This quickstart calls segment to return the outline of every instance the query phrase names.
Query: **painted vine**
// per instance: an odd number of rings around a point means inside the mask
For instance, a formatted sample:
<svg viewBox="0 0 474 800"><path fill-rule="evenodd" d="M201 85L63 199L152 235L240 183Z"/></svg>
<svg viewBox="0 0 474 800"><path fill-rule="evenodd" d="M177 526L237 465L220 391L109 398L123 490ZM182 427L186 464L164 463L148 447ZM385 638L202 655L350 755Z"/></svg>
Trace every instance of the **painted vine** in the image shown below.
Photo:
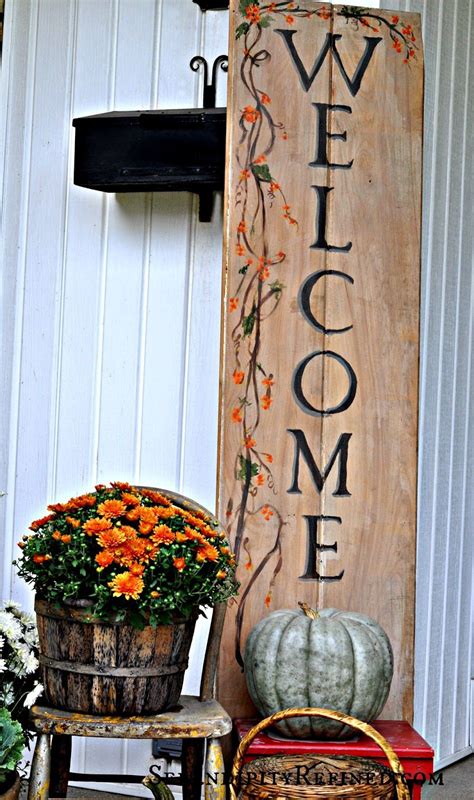
<svg viewBox="0 0 474 800"><path fill-rule="evenodd" d="M234 465L235 479L241 490L237 501L230 497L226 510L228 535L232 537L237 562L245 552L245 568L251 573L247 585L241 589L236 619L235 656L242 667L241 638L246 604L255 582L272 559L275 563L269 579L264 604L270 607L273 588L282 565L282 538L285 524L283 515L274 502L259 502L259 491L265 487L277 496L272 470L273 456L258 444L258 430L262 414L271 413L275 378L270 368L261 362L262 329L265 322L277 309L284 291L284 273L289 257L273 240L270 222L277 213L297 232L298 223L277 176L272 173L271 156L278 138L287 141L288 135L284 125L274 120L271 110L271 96L258 84L258 70L272 58L270 52L260 45L263 30L271 26L276 18L290 27L300 18L330 20L334 15L344 18L355 30L387 31L394 50L402 56L405 64L416 58L416 39L412 27L395 14L386 18L370 9L353 6L333 7L327 4L288 2L251 2L240 0L239 10L242 20L236 28L236 39L244 38L243 56L240 65L240 80L248 94L248 101L239 116L240 137L237 150L238 177L235 190L235 206L240 212L234 243L238 264L238 284L230 298L228 312L237 318L230 332L234 355L232 379L236 387L240 387L238 398L231 411L231 423L239 426L240 442ZM258 563L253 563L251 542L245 532L250 519L260 517L272 527L273 537L270 546Z"/></svg>

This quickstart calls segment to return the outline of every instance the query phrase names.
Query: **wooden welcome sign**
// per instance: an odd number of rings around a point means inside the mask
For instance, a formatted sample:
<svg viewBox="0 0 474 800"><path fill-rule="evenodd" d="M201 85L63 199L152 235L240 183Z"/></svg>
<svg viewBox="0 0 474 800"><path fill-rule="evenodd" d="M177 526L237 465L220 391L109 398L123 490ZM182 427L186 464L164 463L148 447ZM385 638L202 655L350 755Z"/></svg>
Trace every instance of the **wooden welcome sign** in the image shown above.
<svg viewBox="0 0 474 800"><path fill-rule="evenodd" d="M316 2L241 2L231 4L230 88L226 209L225 315L223 337L220 452L219 511L236 550L241 587L238 602L229 608L222 648L219 679L219 698L234 716L252 713L241 667L246 636L255 623L273 609L296 607L298 603L360 611L373 617L386 629L394 648L395 674L385 716L410 718L412 711L417 443L417 401L423 62L419 15Z"/></svg>

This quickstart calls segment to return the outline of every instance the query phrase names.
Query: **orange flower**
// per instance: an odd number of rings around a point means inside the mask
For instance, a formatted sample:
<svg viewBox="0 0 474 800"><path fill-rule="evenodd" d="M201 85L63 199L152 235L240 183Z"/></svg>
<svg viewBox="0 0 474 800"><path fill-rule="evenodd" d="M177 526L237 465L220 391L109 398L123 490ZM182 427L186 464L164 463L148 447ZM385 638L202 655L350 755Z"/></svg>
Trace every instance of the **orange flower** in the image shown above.
<svg viewBox="0 0 474 800"><path fill-rule="evenodd" d="M252 562L249 558L245 564L245 569L249 571L252 569Z"/></svg>
<svg viewBox="0 0 474 800"><path fill-rule="evenodd" d="M106 548L116 548L123 544L126 540L126 536L121 528L116 527L112 529L100 532L98 536L98 541L101 547L105 549Z"/></svg>
<svg viewBox="0 0 474 800"><path fill-rule="evenodd" d="M239 300L237 297L231 297L229 301L229 308L230 312L232 312L236 310L238 306Z"/></svg>
<svg viewBox="0 0 474 800"><path fill-rule="evenodd" d="M265 92L261 92L261 100L262 104L270 104L271 102L271 98Z"/></svg>
<svg viewBox="0 0 474 800"><path fill-rule="evenodd" d="M176 541L179 543L187 542L188 541L188 537L185 533L181 532L177 532L176 535Z"/></svg>
<svg viewBox="0 0 474 800"><path fill-rule="evenodd" d="M86 533L91 536L99 533L109 529L113 526L109 519L101 518L94 518L87 521L83 526Z"/></svg>
<svg viewBox="0 0 474 800"><path fill-rule="evenodd" d="M52 559L52 556L48 554L42 555L44 554L34 554L33 557L33 562L39 564L41 564Z"/></svg>
<svg viewBox="0 0 474 800"><path fill-rule="evenodd" d="M285 18L286 22L290 25L294 24L295 18L291 15L286 15Z"/></svg>
<svg viewBox="0 0 474 800"><path fill-rule="evenodd" d="M392 18L391 20L394 25L398 24L399 20L399 16L392 16Z"/></svg>
<svg viewBox="0 0 474 800"><path fill-rule="evenodd" d="M282 137L282 139L286 141L287 139L288 141L288 134L285 132L283 132Z"/></svg>
<svg viewBox="0 0 474 800"><path fill-rule="evenodd" d="M136 506L140 504L140 500L138 496L134 494L127 492L122 492L121 498L123 502L124 502L129 506Z"/></svg>
<svg viewBox="0 0 474 800"><path fill-rule="evenodd" d="M150 592L150 597L154 599L158 598L160 595L161 594L157 591L154 591Z"/></svg>
<svg viewBox="0 0 474 800"><path fill-rule="evenodd" d="M132 564L129 569L132 574L136 576L141 576L143 573L145 568L144 565L140 564Z"/></svg>
<svg viewBox="0 0 474 800"><path fill-rule="evenodd" d="M241 220L238 226L237 230L241 233L245 233L247 229L246 226L246 224L244 220Z"/></svg>
<svg viewBox="0 0 474 800"><path fill-rule="evenodd" d="M56 540L56 541L60 541L62 536L60 532L61 531L55 530L52 535L52 538Z"/></svg>
<svg viewBox="0 0 474 800"><path fill-rule="evenodd" d="M257 109L249 105L244 108L243 113L244 119L248 122L254 124L262 114Z"/></svg>
<svg viewBox="0 0 474 800"><path fill-rule="evenodd" d="M115 576L108 584L112 591L113 596L116 597L124 596L126 600L133 599L138 599L144 587L144 582L142 578L134 575L129 571L126 571Z"/></svg>
<svg viewBox="0 0 474 800"><path fill-rule="evenodd" d="M267 387L270 387L274 385L274 381L271 376L262 379L262 384Z"/></svg>
<svg viewBox="0 0 474 800"><path fill-rule="evenodd" d="M262 509L261 508L261 512L263 516L266 521L269 521L271 517L272 517L274 512L272 510L269 505L264 505Z"/></svg>
<svg viewBox="0 0 474 800"><path fill-rule="evenodd" d="M26 547L26 543L22 541L21 541L17 543L17 545L20 549L24 549Z"/></svg>
<svg viewBox="0 0 474 800"><path fill-rule="evenodd" d="M280 189L280 185L277 182L273 181L271 182L270 183L269 188L270 192L274 193Z"/></svg>
<svg viewBox="0 0 474 800"><path fill-rule="evenodd" d="M280 250L276 255L276 256L279 260L283 260L286 256L285 252Z"/></svg>
<svg viewBox="0 0 474 800"><path fill-rule="evenodd" d="M257 4L250 4L245 10L246 16L250 23L257 23L261 20L261 15L260 10Z"/></svg>
<svg viewBox="0 0 474 800"><path fill-rule="evenodd" d="M240 411L241 410L237 407L232 410L232 421L238 423L242 422L242 417Z"/></svg>
<svg viewBox="0 0 474 800"><path fill-rule="evenodd" d="M100 504L97 509L99 514L107 518L115 518L124 515L126 511L126 506L124 502L120 500L110 499L112 500L107 500Z"/></svg>
<svg viewBox="0 0 474 800"><path fill-rule="evenodd" d="M265 453L264 455L267 462L269 463L273 463L273 456L269 453Z"/></svg>
<svg viewBox="0 0 474 800"><path fill-rule="evenodd" d="M61 536L61 541L65 544L69 544L71 541L71 535L67 534Z"/></svg>
<svg viewBox="0 0 474 800"><path fill-rule="evenodd" d="M248 434L245 438L245 442L244 443L246 448L250 449L254 447L255 447L256 443L255 439L253 438L249 435Z"/></svg>
<svg viewBox="0 0 474 800"><path fill-rule="evenodd" d="M184 557L173 558L173 564L176 569L180 572L184 570L186 566L186 562Z"/></svg>
<svg viewBox="0 0 474 800"><path fill-rule="evenodd" d="M178 513L177 509L173 507L167 508L155 508L157 519L168 519L174 516Z"/></svg>
<svg viewBox="0 0 474 800"><path fill-rule="evenodd" d="M236 253L238 256L242 256L245 255L245 248L239 243L237 244L236 245Z"/></svg>
<svg viewBox="0 0 474 800"><path fill-rule="evenodd" d="M257 484L260 486L264 485L265 481L265 477L261 472L257 477Z"/></svg>
<svg viewBox="0 0 474 800"><path fill-rule="evenodd" d="M114 562L114 554L110 551L105 550L100 552L96 555L95 560L99 566L100 571L101 570L107 567Z"/></svg>
<svg viewBox="0 0 474 800"><path fill-rule="evenodd" d="M80 527L81 523L80 520L74 518L69 516L66 517L66 522L74 528L76 529Z"/></svg>
<svg viewBox="0 0 474 800"><path fill-rule="evenodd" d="M241 170L239 178L240 181L247 180L251 175L251 174L250 170L246 169L242 169L244 170Z"/></svg>
<svg viewBox="0 0 474 800"><path fill-rule="evenodd" d="M263 154L261 154L254 159L254 163L257 164L261 164L266 162L266 156Z"/></svg>
<svg viewBox="0 0 474 800"><path fill-rule="evenodd" d="M276 9L276 2L271 2L268 7L267 9L268 13L271 13L275 11Z"/></svg>
<svg viewBox="0 0 474 800"><path fill-rule="evenodd" d="M76 510L82 508L93 507L96 503L96 497L90 494L86 494L80 496L76 498L72 498L67 504L67 510Z"/></svg>
<svg viewBox="0 0 474 800"><path fill-rule="evenodd" d="M267 593L266 597L265 595L264 603L267 608L270 606L271 602L271 593Z"/></svg>
<svg viewBox="0 0 474 800"><path fill-rule="evenodd" d="M233 380L235 384L242 384L245 376L245 373L242 371L234 370L233 375Z"/></svg>
<svg viewBox="0 0 474 800"><path fill-rule="evenodd" d="M154 528L151 538L156 544L164 544L169 543L174 541L177 535L165 524L161 524Z"/></svg>
<svg viewBox="0 0 474 800"><path fill-rule="evenodd" d="M263 410L269 410L270 407L272 403L272 398L268 395L264 395L261 399L261 403Z"/></svg>
<svg viewBox="0 0 474 800"><path fill-rule="evenodd" d="M141 489L141 494L149 499L154 503L158 505L169 507L171 504L169 500L164 496L160 493L150 489Z"/></svg>
<svg viewBox="0 0 474 800"><path fill-rule="evenodd" d="M51 504L47 506L48 510L49 510L56 513L61 513L67 510L67 504L57 503L55 504Z"/></svg>
<svg viewBox="0 0 474 800"><path fill-rule="evenodd" d="M217 549L213 545L207 544L206 545L197 549L196 560L200 562L208 560L213 561L217 560L219 555Z"/></svg>
<svg viewBox="0 0 474 800"><path fill-rule="evenodd" d="M31 530L35 531L47 523L55 519L56 518L56 514L50 514L40 519L33 521L29 527Z"/></svg>
<svg viewBox="0 0 474 800"><path fill-rule="evenodd" d="M227 546L221 546L219 549L223 555L229 555L230 553L230 548Z"/></svg>
<svg viewBox="0 0 474 800"><path fill-rule="evenodd" d="M223 579L227 577L227 574L225 570L221 569L217 572L216 577L218 579Z"/></svg>

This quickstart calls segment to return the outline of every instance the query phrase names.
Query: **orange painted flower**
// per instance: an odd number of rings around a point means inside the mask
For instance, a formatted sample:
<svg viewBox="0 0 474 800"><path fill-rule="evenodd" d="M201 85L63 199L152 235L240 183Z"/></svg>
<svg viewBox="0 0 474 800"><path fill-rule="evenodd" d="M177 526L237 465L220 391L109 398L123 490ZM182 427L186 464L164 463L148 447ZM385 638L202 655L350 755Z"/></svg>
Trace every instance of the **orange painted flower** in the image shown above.
<svg viewBox="0 0 474 800"><path fill-rule="evenodd" d="M256 483L257 481L257 485L261 486L264 485L265 481L265 477L262 472L257 476Z"/></svg>
<svg viewBox="0 0 474 800"><path fill-rule="evenodd" d="M240 408L237 407L232 410L232 421L238 423L242 422L242 417L240 412Z"/></svg>
<svg viewBox="0 0 474 800"><path fill-rule="evenodd" d="M287 24L291 25L294 24L295 20L295 18L291 15L285 15L285 19L287 23Z"/></svg>
<svg viewBox="0 0 474 800"><path fill-rule="evenodd" d="M262 379L262 384L267 387L270 387L274 385L274 381L272 377L273 376L269 376Z"/></svg>
<svg viewBox="0 0 474 800"><path fill-rule="evenodd" d="M249 571L252 569L252 563L251 559L248 559L245 564L245 569Z"/></svg>
<svg viewBox="0 0 474 800"><path fill-rule="evenodd" d="M185 568L186 566L186 562L184 557L178 557L173 559L173 564L175 568L176 568L178 572L182 572Z"/></svg>
<svg viewBox="0 0 474 800"><path fill-rule="evenodd" d="M256 446L256 441L251 435L247 435L245 438L244 444L246 448L250 449Z"/></svg>
<svg viewBox="0 0 474 800"><path fill-rule="evenodd" d="M252 106L249 105L244 108L243 112L243 116L246 121L253 124L258 120L262 113Z"/></svg>
<svg viewBox="0 0 474 800"><path fill-rule="evenodd" d="M269 463L273 463L273 456L269 453L265 453L264 456L267 462Z"/></svg>
<svg viewBox="0 0 474 800"><path fill-rule="evenodd" d="M114 499L110 499L100 503L97 510L99 514L107 518L116 518L125 514L126 510L126 506L123 501Z"/></svg>
<svg viewBox="0 0 474 800"><path fill-rule="evenodd" d="M233 375L233 379L234 383L238 385L243 383L244 378L246 374L242 371L234 370Z"/></svg>
<svg viewBox="0 0 474 800"><path fill-rule="evenodd" d="M245 233L247 229L246 224L244 220L241 220L238 225L237 229L239 233Z"/></svg>
<svg viewBox="0 0 474 800"><path fill-rule="evenodd" d="M241 256L245 255L245 248L239 243L237 243L235 248L237 256Z"/></svg>
<svg viewBox="0 0 474 800"><path fill-rule="evenodd" d="M269 191L272 193L274 193L280 189L280 185L276 182L275 181L271 181L269 187Z"/></svg>
<svg viewBox="0 0 474 800"><path fill-rule="evenodd" d="M271 103L271 99L268 94L264 93L266 92L261 92L261 100L262 104L267 105Z"/></svg>
<svg viewBox="0 0 474 800"><path fill-rule="evenodd" d="M232 312L236 310L238 306L239 300L237 297L231 297L229 301L229 308L230 312Z"/></svg>
<svg viewBox="0 0 474 800"><path fill-rule="evenodd" d="M100 532L98 536L98 541L101 547L105 549L111 549L116 548L123 544L126 540L126 534L124 533L122 528L116 527L112 529Z"/></svg>
<svg viewBox="0 0 474 800"><path fill-rule="evenodd" d="M250 179L251 174L250 170L246 169L242 169L244 170L241 170L239 178L240 181L247 180L249 177Z"/></svg>
<svg viewBox="0 0 474 800"><path fill-rule="evenodd" d="M261 17L261 13L258 4L250 4L245 10L246 16L250 23L256 23L260 22Z"/></svg>
<svg viewBox="0 0 474 800"><path fill-rule="evenodd" d="M124 596L128 600L133 599L137 600L144 587L144 582L142 578L133 574L129 571L126 571L115 576L108 584L112 591L113 596L116 597Z"/></svg>
<svg viewBox="0 0 474 800"><path fill-rule="evenodd" d="M261 399L261 403L263 410L269 410L270 407L272 403L273 402L271 397L270 396L266 394L267 395L263 395Z"/></svg>
<svg viewBox="0 0 474 800"><path fill-rule="evenodd" d="M84 523L84 529L87 534L91 536L99 533L109 529L113 526L110 520L105 518L93 518Z"/></svg>
<svg viewBox="0 0 474 800"><path fill-rule="evenodd" d="M394 25L398 24L399 20L399 16L392 16L391 20Z"/></svg>
<svg viewBox="0 0 474 800"><path fill-rule="evenodd" d="M258 165L266 162L266 156L263 154L261 154L254 159L254 163Z"/></svg>
<svg viewBox="0 0 474 800"><path fill-rule="evenodd" d="M271 517L272 517L274 513L270 507L271 506L265 505L261 508L261 513L266 521L269 521Z"/></svg>
<svg viewBox="0 0 474 800"><path fill-rule="evenodd" d="M268 609L271 603L271 593L267 593L266 597L265 595L264 604Z"/></svg>

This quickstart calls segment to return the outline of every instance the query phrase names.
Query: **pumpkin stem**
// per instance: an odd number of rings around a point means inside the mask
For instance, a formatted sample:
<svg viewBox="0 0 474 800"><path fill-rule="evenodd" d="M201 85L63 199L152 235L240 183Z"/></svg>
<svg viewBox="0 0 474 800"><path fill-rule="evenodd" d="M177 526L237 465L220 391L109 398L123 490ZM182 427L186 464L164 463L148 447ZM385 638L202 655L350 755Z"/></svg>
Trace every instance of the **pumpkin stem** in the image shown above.
<svg viewBox="0 0 474 800"><path fill-rule="evenodd" d="M308 604L304 602L298 602L299 607L303 610L306 616L312 619L316 619L320 616L317 610L312 610L314 609L310 608Z"/></svg>

